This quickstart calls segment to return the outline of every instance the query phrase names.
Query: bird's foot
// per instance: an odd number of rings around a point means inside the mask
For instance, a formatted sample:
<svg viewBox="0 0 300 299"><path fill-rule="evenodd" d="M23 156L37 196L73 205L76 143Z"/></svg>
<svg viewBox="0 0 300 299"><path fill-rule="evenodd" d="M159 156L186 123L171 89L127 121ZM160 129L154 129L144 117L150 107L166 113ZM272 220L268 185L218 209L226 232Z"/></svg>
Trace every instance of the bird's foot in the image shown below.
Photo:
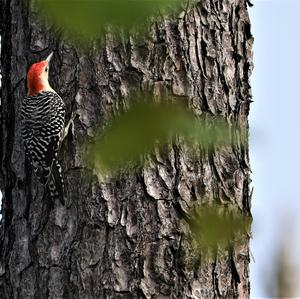
<svg viewBox="0 0 300 299"><path fill-rule="evenodd" d="M70 128L72 133L74 136L74 121L77 115L79 115L77 111L73 111L71 115L71 117L66 126L64 130L63 139L64 140L67 136L69 132Z"/></svg>

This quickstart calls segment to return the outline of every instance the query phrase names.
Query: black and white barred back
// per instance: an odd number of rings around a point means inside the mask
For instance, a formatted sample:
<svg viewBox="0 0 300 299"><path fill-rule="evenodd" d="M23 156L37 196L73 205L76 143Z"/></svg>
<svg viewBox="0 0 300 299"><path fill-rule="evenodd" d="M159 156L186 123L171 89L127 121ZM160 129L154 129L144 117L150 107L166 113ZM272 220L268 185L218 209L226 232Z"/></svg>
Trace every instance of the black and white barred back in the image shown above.
<svg viewBox="0 0 300 299"><path fill-rule="evenodd" d="M25 146L25 153L32 165L33 169L41 183L47 186L52 197L56 198L58 197L63 203L63 182L61 174L61 168L58 162L57 157L61 142L64 130L65 110L65 106L63 101L59 95L53 91L44 91L35 96L28 96L24 98L22 108L22 134Z"/></svg>

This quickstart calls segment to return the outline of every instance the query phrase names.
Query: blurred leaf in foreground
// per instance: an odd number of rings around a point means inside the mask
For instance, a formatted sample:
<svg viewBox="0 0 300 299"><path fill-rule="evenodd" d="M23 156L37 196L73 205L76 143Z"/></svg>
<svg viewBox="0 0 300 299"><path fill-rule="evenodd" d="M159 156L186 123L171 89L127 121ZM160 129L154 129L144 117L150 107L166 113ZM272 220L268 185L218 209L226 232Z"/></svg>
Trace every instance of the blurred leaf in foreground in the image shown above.
<svg viewBox="0 0 300 299"><path fill-rule="evenodd" d="M266 277L274 280L270 281L265 278L267 289L267 294L275 298L300 298L299 277L300 276L299 269L299 257L298 228L296 215L288 214L283 218L284 220L280 227L279 240L278 244L275 244L275 255L274 264L269 268L275 272Z"/></svg>
<svg viewBox="0 0 300 299"><path fill-rule="evenodd" d="M97 37L102 34L106 26L129 28L135 27L139 27L144 24L149 17L159 13L168 8L173 8L180 3L180 0L36 0L39 6L43 15L47 17L59 27L63 29L67 32L78 37L85 38Z"/></svg>
<svg viewBox="0 0 300 299"><path fill-rule="evenodd" d="M193 234L193 238L196 242L202 253L207 253L209 256L214 255L219 251L224 251L233 246L244 244L249 238L251 222L251 217L244 214L235 208L230 209L230 208L223 205L218 205L214 205L206 206L197 208L189 214L187 221Z"/></svg>
<svg viewBox="0 0 300 299"><path fill-rule="evenodd" d="M233 143L232 130L224 118L205 115L196 118L194 114L181 106L173 104L145 103L133 104L131 108L113 121L107 127L96 139L95 144L90 148L89 157L95 165L97 170L101 172L112 172L119 169L127 164L131 162L138 162L143 154L150 153L158 145L165 145L173 137L178 134L184 137L186 142L190 142L191 147L195 144L207 147L226 145Z"/></svg>

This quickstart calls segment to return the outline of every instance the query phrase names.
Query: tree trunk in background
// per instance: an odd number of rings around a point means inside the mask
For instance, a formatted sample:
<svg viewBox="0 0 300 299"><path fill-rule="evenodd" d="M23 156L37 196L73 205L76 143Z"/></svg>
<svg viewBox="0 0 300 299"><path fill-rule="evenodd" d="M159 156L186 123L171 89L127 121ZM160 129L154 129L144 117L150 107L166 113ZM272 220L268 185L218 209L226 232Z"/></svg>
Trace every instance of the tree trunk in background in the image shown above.
<svg viewBox="0 0 300 299"><path fill-rule="evenodd" d="M0 298L245 298L249 297L249 246L248 242L218 256L213 262L205 262L191 246L186 226L176 212L175 205L179 203L184 210L198 203L216 200L225 204L232 203L245 213L250 214L249 167L248 149L241 146L229 146L216 153L201 152L197 160L192 159L188 149L180 143L170 148L167 157L162 158L158 153L152 156L140 172L128 173L123 177L104 183L87 166L83 158L85 149L82 145L87 136L92 137L97 127L103 127L124 104L129 91L150 90L157 95L188 96L190 107L198 114L205 112L222 115L228 119L247 123L250 99L249 77L252 69L252 40L246 0L204 0L178 17L153 25L147 39L137 41L108 34L104 46L82 53L63 39L53 35L54 29L43 27L37 17L38 12L27 8L25 1L15 0L1 0L1 27L2 44L1 65L3 74L1 96L0 188L3 193L2 222L0 230ZM61 156L65 179L67 203L65 207L44 197L43 189L25 161L20 124L20 113L22 100L26 93L26 72L31 64L46 57L51 51L55 52L50 71L50 82L66 103L68 120L72 110L78 110L74 133L70 133L63 146Z"/></svg>

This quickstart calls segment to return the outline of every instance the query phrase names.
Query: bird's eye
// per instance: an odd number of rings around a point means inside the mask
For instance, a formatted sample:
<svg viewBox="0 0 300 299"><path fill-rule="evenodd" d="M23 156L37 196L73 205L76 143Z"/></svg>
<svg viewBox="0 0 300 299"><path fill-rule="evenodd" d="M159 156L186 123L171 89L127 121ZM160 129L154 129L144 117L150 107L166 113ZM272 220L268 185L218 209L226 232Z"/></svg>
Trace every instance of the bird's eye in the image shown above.
<svg viewBox="0 0 300 299"><path fill-rule="evenodd" d="M48 72L48 67L47 68L46 66L45 71Z"/></svg>

